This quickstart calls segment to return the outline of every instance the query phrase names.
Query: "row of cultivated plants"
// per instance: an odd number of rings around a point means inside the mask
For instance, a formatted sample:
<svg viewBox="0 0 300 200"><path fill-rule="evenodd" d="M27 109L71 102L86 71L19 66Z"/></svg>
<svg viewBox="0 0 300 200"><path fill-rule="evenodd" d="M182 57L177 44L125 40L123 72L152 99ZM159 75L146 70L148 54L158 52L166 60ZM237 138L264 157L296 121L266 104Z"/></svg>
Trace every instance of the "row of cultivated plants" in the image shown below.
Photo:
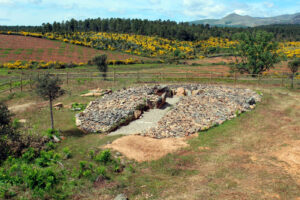
<svg viewBox="0 0 300 200"><path fill-rule="evenodd" d="M71 195L77 192L79 188L86 184L99 181L104 181L121 173L125 166L121 164L120 160L112 156L109 150L90 151L86 156L85 160L76 162L72 169L65 166L65 163L74 156L68 147L59 152L57 148L58 143L54 143L55 139L60 137L60 133L54 129L52 109L52 101L66 92L60 87L60 80L56 77L49 74L44 74L36 83L36 91L38 95L44 99L49 101L50 107L51 125L51 129L47 130L43 137L39 136L34 137L23 134L12 121L12 115L4 103L0 101L0 199L69 199Z"/></svg>

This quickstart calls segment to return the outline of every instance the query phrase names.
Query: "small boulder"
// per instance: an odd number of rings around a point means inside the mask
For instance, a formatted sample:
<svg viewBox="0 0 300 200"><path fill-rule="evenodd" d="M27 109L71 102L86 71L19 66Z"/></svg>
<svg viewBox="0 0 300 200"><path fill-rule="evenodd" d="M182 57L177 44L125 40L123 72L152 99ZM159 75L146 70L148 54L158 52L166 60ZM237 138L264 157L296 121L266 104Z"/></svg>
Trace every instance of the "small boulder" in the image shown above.
<svg viewBox="0 0 300 200"><path fill-rule="evenodd" d="M57 136L53 135L53 138L54 142L59 143L60 141L60 140Z"/></svg>
<svg viewBox="0 0 300 200"><path fill-rule="evenodd" d="M193 93L189 90L186 90L186 94L187 96L191 96L192 94Z"/></svg>
<svg viewBox="0 0 300 200"><path fill-rule="evenodd" d="M103 93L96 93L91 92L81 95L81 97L98 97L103 95Z"/></svg>
<svg viewBox="0 0 300 200"><path fill-rule="evenodd" d="M200 90L193 90L192 92L192 96L194 96L198 95Z"/></svg>
<svg viewBox="0 0 300 200"><path fill-rule="evenodd" d="M176 94L178 96L186 96L186 92L184 88L183 87L179 87L178 89L177 87Z"/></svg>
<svg viewBox="0 0 300 200"><path fill-rule="evenodd" d="M128 200L128 199L124 194L120 194L118 195L113 199L116 200Z"/></svg>
<svg viewBox="0 0 300 200"><path fill-rule="evenodd" d="M71 109L72 108L72 104L74 103L68 105L64 105L64 108Z"/></svg>
<svg viewBox="0 0 300 200"><path fill-rule="evenodd" d="M63 103L59 102L60 103L56 103L53 107L57 109L59 109L63 108Z"/></svg>
<svg viewBox="0 0 300 200"><path fill-rule="evenodd" d="M137 119L142 115L142 111L138 110L136 110L135 109L134 114L135 119Z"/></svg>
<svg viewBox="0 0 300 200"><path fill-rule="evenodd" d="M27 120L25 119L21 119L20 118L19 123L27 123Z"/></svg>
<svg viewBox="0 0 300 200"><path fill-rule="evenodd" d="M102 93L104 91L102 89L98 88L96 89L88 91L91 93Z"/></svg>

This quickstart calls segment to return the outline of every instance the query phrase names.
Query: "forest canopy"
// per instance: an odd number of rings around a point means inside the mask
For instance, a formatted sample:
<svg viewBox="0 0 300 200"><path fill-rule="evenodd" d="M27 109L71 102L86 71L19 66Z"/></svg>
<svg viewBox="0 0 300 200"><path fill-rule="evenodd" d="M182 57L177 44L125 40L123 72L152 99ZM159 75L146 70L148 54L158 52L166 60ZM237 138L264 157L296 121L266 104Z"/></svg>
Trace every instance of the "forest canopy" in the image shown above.
<svg viewBox="0 0 300 200"><path fill-rule="evenodd" d="M277 41L300 41L300 25L270 25L251 28L221 27L212 27L208 25L192 25L187 22L183 23L179 23L167 20L167 21L158 20L154 21L138 19L126 19L116 18L104 19L98 18L96 19L77 20L73 19L60 22L44 23L40 26L0 26L0 31L16 31L39 32L58 32L62 33L77 32L87 32L91 31L98 32L121 33L136 34L150 36L157 36L170 39L174 39L184 41L206 40L210 37L219 37L231 39L234 34L240 32L251 32L259 30L269 31L273 33Z"/></svg>

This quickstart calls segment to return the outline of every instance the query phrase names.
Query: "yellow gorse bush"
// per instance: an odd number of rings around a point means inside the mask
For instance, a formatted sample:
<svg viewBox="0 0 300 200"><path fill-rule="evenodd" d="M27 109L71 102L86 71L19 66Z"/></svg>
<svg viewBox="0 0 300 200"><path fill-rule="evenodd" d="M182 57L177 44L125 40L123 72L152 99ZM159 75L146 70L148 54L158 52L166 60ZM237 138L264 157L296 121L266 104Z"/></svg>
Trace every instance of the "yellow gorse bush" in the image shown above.
<svg viewBox="0 0 300 200"><path fill-rule="evenodd" d="M195 41L182 41L172 40L164 38L152 36L147 36L132 34L106 33L107 32L82 32L66 33L62 34L58 33L39 33L2 31L0 34L14 34L41 38L42 37L54 40L59 40L68 43L90 47L102 50L121 51L132 54L154 57L171 57L175 55L175 51L179 51L178 57L184 59L192 59L201 57L207 53L211 48L226 49L234 48L238 42L227 39L216 37L211 37L207 40ZM283 53L289 58L300 57L300 42L281 42L279 44L280 48L277 53Z"/></svg>
<svg viewBox="0 0 300 200"><path fill-rule="evenodd" d="M89 64L87 63L82 62L78 63L65 63L57 61L52 61L46 62L42 60L40 61L33 61L35 60L25 61L18 60L14 62L9 62L1 64L0 63L0 68L15 69L50 69L54 68L55 69L59 69L75 67L87 65ZM111 65L118 65L122 64L126 65L130 64L134 64L141 63L139 62L141 61L130 58L129 59L123 60L108 60L108 64Z"/></svg>
<svg viewBox="0 0 300 200"><path fill-rule="evenodd" d="M0 68L15 69L48 69L53 68L58 69L72 67L87 65L87 63L73 63L69 64L57 61L51 61L47 62L43 61L32 61L34 60L26 61L22 61L18 60L14 62L9 62L1 64L0 63Z"/></svg>

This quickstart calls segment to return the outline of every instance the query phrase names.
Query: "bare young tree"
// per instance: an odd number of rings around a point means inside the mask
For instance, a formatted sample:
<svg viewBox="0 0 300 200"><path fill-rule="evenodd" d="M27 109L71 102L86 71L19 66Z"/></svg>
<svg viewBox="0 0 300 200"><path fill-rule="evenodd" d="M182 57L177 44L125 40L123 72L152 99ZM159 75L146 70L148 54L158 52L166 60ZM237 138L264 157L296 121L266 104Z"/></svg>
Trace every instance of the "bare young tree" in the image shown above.
<svg viewBox="0 0 300 200"><path fill-rule="evenodd" d="M61 81L57 76L52 75L48 73L46 73L46 74L39 77L40 78L36 80L36 93L41 97L44 99L49 101L50 114L51 120L51 127L53 131L54 129L53 110L52 103L53 105L53 100L54 100L61 96L65 93L65 90L64 90L60 87Z"/></svg>
<svg viewBox="0 0 300 200"><path fill-rule="evenodd" d="M294 79L295 75L298 71L300 64L300 59L295 59L297 60L290 61L288 65L289 68L292 74L291 79L292 79L291 88L294 88Z"/></svg>

